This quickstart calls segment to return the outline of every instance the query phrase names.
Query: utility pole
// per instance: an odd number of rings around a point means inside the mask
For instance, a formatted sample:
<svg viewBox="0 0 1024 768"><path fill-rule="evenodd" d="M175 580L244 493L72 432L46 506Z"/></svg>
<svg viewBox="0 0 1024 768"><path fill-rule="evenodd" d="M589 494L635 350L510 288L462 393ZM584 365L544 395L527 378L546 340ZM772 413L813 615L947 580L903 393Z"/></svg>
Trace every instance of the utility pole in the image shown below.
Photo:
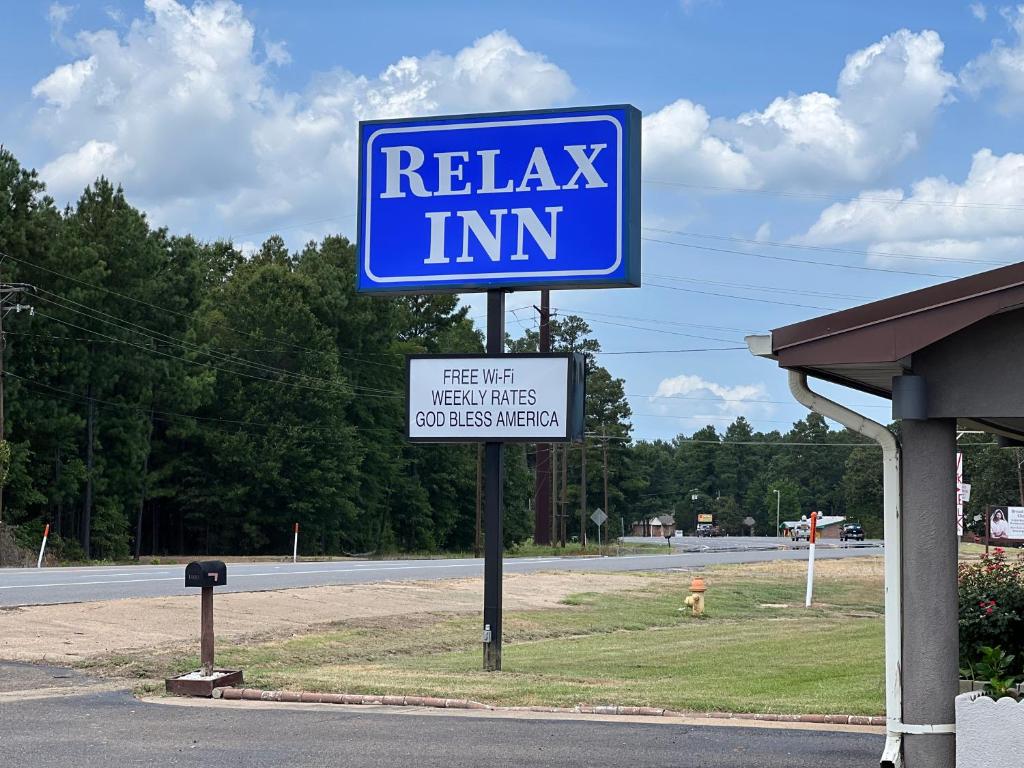
<svg viewBox="0 0 1024 768"><path fill-rule="evenodd" d="M580 543L582 548L585 548L587 543L586 528L587 477L587 450L586 435L584 434L581 446L581 481L580 504Z"/></svg>
<svg viewBox="0 0 1024 768"><path fill-rule="evenodd" d="M777 497L777 522L775 534L777 536L779 535L780 527L780 491L774 488L773 491ZM1024 496L1021 497L1024 498Z"/></svg>
<svg viewBox="0 0 1024 768"><path fill-rule="evenodd" d="M136 530L134 550L134 559L137 563L140 560L144 510L148 487L148 474L154 424L154 412L150 410L148 422L147 442L146 453L144 458L139 503L136 522Z"/></svg>
<svg viewBox="0 0 1024 768"><path fill-rule="evenodd" d="M0 444L6 440L5 421L5 370L6 336L3 326L3 320L7 313L11 311L19 312L26 309L33 313L33 308L19 302L9 307L7 305L8 298L18 296L25 292L34 290L33 286L21 283L13 283L9 284L0 284ZM0 484L0 524L3 520L3 484Z"/></svg>
<svg viewBox="0 0 1024 768"><path fill-rule="evenodd" d="M603 480L604 502L604 510L607 515L611 515L609 502L608 487L608 442L607 435L602 435L603 461ZM607 544L607 534L605 538Z"/></svg>
<svg viewBox="0 0 1024 768"><path fill-rule="evenodd" d="M561 469L562 475L561 481L560 520L560 545L563 549L566 545L567 531L567 487L568 475L569 443L563 444L563 457Z"/></svg>
<svg viewBox="0 0 1024 768"><path fill-rule="evenodd" d="M559 477L558 460L559 453L557 444L550 447L551 467L552 490L551 505L552 512L551 516L550 539L552 546L559 538L558 533L559 529L558 520L558 493L557 478Z"/></svg>
<svg viewBox="0 0 1024 768"><path fill-rule="evenodd" d="M1014 451L1017 467L1019 493L1022 505L1024 505L1024 476L1022 476L1022 464L1024 464L1024 458L1022 458L1022 452L1020 448L1015 448Z"/></svg>
<svg viewBox="0 0 1024 768"><path fill-rule="evenodd" d="M540 545L551 545L551 486L552 482L551 461L551 445L546 443L536 445L535 486L535 512L534 543ZM539 337L539 353L548 354L551 350L550 321L550 291L542 289L541 294Z"/></svg>

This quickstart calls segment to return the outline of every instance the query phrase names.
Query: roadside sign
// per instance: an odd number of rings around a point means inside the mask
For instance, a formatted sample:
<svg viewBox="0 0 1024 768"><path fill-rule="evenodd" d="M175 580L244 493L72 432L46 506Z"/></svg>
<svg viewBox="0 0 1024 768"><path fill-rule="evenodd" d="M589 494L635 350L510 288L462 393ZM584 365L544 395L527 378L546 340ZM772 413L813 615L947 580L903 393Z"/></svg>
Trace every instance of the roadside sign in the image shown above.
<svg viewBox="0 0 1024 768"><path fill-rule="evenodd" d="M697 523L713 523L713 515L709 513L701 513L697 515Z"/></svg>
<svg viewBox="0 0 1024 768"><path fill-rule="evenodd" d="M590 516L591 520L598 526L602 526L608 518L607 514L601 509L597 508L594 513Z"/></svg>
<svg viewBox="0 0 1024 768"><path fill-rule="evenodd" d="M989 537L994 540L1002 539L1019 541L1024 539L1024 507L1018 506L988 506L989 519L987 524Z"/></svg>
<svg viewBox="0 0 1024 768"><path fill-rule="evenodd" d="M408 357L407 436L413 442L562 442L582 439L583 422L584 370L582 354L465 355L449 356L413 355Z"/></svg>
<svg viewBox="0 0 1024 768"><path fill-rule="evenodd" d="M360 122L359 133L358 291L385 293L463 292L504 289L628 287L640 285L640 112L628 105L527 112L513 112Z"/></svg>

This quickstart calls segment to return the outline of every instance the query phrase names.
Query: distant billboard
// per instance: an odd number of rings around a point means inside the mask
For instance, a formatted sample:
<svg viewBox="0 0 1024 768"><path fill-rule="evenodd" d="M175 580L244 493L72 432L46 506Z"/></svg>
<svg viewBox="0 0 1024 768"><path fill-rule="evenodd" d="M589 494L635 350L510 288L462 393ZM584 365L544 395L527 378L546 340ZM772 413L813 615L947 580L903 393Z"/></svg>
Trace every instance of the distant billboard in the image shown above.
<svg viewBox="0 0 1024 768"><path fill-rule="evenodd" d="M1024 507L1018 506L994 506L989 508L988 523L987 522L989 538L997 542L1001 540L1024 540Z"/></svg>
<svg viewBox="0 0 1024 768"><path fill-rule="evenodd" d="M702 513L697 515L697 523L713 523L713 515L706 513Z"/></svg>

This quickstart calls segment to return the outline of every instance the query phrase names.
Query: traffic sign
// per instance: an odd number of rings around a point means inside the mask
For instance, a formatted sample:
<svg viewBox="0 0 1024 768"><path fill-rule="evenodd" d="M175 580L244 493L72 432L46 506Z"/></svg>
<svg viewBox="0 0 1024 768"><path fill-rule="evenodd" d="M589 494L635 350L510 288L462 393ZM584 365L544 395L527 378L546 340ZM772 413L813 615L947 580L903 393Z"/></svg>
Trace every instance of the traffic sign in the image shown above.
<svg viewBox="0 0 1024 768"><path fill-rule="evenodd" d="M507 289L624 287L640 285L640 112L630 105L360 122L359 132L358 290L380 293L460 292Z"/></svg>
<svg viewBox="0 0 1024 768"><path fill-rule="evenodd" d="M601 509L597 508L594 513L590 516L592 521L598 526L602 526L608 518L607 514Z"/></svg>

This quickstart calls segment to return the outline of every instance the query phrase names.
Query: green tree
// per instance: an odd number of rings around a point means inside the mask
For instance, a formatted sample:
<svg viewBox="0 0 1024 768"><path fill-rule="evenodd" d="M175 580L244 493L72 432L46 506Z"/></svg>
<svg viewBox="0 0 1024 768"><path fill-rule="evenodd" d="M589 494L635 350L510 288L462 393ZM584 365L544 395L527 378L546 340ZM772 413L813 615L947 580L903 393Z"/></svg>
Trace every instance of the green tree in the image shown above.
<svg viewBox="0 0 1024 768"><path fill-rule="evenodd" d="M845 506L845 514L851 522L859 522L864 528L866 537L876 538L883 536L883 478L881 450L873 446L856 447L849 452L842 481L842 488Z"/></svg>

